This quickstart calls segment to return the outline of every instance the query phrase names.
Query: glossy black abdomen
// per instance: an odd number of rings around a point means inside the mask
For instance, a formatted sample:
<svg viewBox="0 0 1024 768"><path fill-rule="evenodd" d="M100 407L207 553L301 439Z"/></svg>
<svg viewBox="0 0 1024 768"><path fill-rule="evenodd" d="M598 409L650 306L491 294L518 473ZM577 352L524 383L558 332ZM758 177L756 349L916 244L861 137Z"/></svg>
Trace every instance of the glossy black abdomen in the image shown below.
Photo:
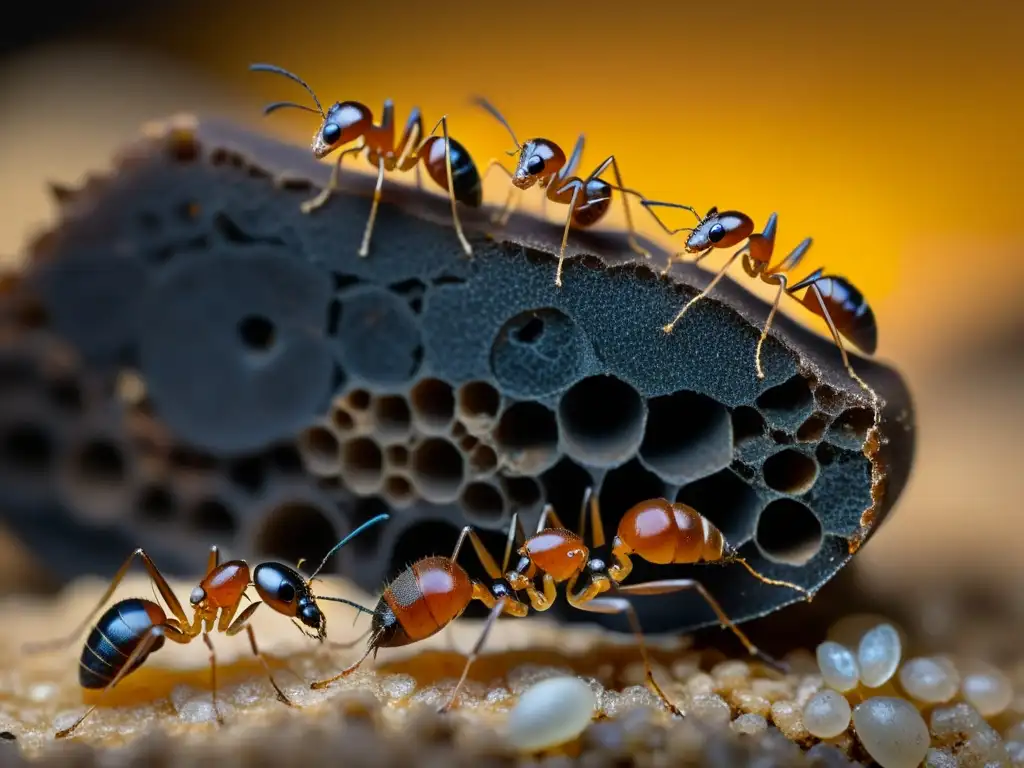
<svg viewBox="0 0 1024 768"><path fill-rule="evenodd" d="M128 661L131 654L154 627L163 623L167 617L160 606L149 600L132 598L116 602L100 618L87 637L80 659L79 679L81 687L89 689L99 689L107 687ZM139 658L131 671L141 665L151 653L159 649L165 641L162 635L155 640L148 652Z"/></svg>
<svg viewBox="0 0 1024 768"><path fill-rule="evenodd" d="M479 171L468 151L458 141L449 139L453 187L453 194L456 200L467 206L476 208L482 205L482 186ZM447 171L444 158L445 147L444 138L434 137L429 147L425 149L425 165L429 173L436 183L447 190Z"/></svg>

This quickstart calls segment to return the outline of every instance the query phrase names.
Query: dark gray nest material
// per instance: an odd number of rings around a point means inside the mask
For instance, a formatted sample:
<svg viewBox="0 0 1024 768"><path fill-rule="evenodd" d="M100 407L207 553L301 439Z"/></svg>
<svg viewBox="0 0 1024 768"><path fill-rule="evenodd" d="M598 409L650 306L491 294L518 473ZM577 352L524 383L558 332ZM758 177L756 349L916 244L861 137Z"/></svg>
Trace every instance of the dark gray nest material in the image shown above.
<svg viewBox="0 0 1024 768"><path fill-rule="evenodd" d="M66 578L88 570L109 574L133 546L144 545L174 574L198 573L213 542L239 555L315 559L352 526L390 508L393 521L340 554L333 568L375 592L389 575L420 555L449 552L459 525L478 525L498 555L513 510L532 525L546 501L573 521L585 486L596 486L610 533L629 505L658 495L690 503L716 523L758 570L814 589L827 582L882 520L905 485L913 454L913 417L907 389L895 371L855 356L854 364L883 400L878 441L867 439L875 416L869 398L847 375L832 342L780 317L764 350L765 381L754 376L754 347L768 307L728 279L669 336L660 328L710 275L699 268L675 267L670 279L659 279L657 259L638 264L621 236L573 233L563 289L553 286L559 228L521 215L501 234L487 235L486 212L462 211L476 254L469 260L460 251L445 198L388 185L369 258L356 256L369 206L363 177L309 217L298 208L328 171L298 149L218 123L167 129L125 152L112 176L58 192L62 223L35 243L26 271L0 294L3 314L17 331L0 358L0 503L19 534ZM640 567L632 580L696 575L737 620L753 619L799 598L792 590L761 585L739 567ZM713 615L694 594L638 600L647 630L687 629L714 623ZM146 384L142 400L121 397L128 371Z"/></svg>

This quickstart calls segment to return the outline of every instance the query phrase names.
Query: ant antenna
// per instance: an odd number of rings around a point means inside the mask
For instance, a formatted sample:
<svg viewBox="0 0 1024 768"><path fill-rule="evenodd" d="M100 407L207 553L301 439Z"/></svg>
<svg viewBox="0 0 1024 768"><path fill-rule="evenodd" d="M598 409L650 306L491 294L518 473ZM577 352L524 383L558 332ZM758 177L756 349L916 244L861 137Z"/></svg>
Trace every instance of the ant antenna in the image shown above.
<svg viewBox="0 0 1024 768"><path fill-rule="evenodd" d="M283 101L281 102L275 102L264 107L263 114L268 115L277 110L283 108L295 108L315 114L322 114L315 109L298 103L287 101Z"/></svg>
<svg viewBox="0 0 1024 768"><path fill-rule="evenodd" d="M515 152L509 152L508 155L513 155L522 150L522 146L518 141L514 132L506 118L488 101L482 97L474 97L472 100L474 104L483 108L504 126L510 135L517 148Z"/></svg>
<svg viewBox="0 0 1024 768"><path fill-rule="evenodd" d="M382 513L359 526L345 537L328 552L321 563L308 580L307 583L312 583L332 555L342 548L351 540L367 529L381 522L388 520L390 516L386 513Z"/></svg>
<svg viewBox="0 0 1024 768"><path fill-rule="evenodd" d="M301 85L311 96L315 104L320 115L326 119L326 116L320 102L312 88L302 79L293 73L276 66L267 64L251 64L249 70L256 72L268 72L281 75L288 78ZM293 104L292 106L301 106ZM273 105L269 106L277 108Z"/></svg>
<svg viewBox="0 0 1024 768"><path fill-rule="evenodd" d="M736 550L730 547L730 551L724 559L724 562L736 562L743 566L750 574L763 583L773 586L789 587L806 595L807 602L811 602L813 598L812 592L794 583L783 580L778 580L770 578L762 574L755 569L742 557L738 554Z"/></svg>
<svg viewBox="0 0 1024 768"><path fill-rule="evenodd" d="M583 539L585 539L587 523L586 513L588 508L589 503L592 497L592 486L587 486L584 491L581 503L578 526L578 535Z"/></svg>
<svg viewBox="0 0 1024 768"><path fill-rule="evenodd" d="M343 598L315 595L314 599L318 601L322 600L327 601L341 603L357 609L357 611L368 614L373 615L374 611L353 601Z"/></svg>

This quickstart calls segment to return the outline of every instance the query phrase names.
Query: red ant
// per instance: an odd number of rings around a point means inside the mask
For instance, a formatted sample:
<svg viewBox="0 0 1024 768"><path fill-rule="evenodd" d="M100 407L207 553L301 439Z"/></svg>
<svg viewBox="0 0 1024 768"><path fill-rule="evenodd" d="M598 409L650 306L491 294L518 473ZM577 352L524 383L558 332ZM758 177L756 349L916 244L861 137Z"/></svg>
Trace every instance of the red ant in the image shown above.
<svg viewBox="0 0 1024 768"><path fill-rule="evenodd" d="M562 524L551 505L546 505L534 535L521 542L517 568L507 571L514 532L524 539L517 517L512 518L502 569L498 568L472 529L465 526L451 558L428 557L412 565L388 586L375 609L369 645L363 657L334 677L312 684L318 689L350 674L380 648L405 645L430 637L460 615L474 598L491 609L480 635L470 652L460 678L442 711L450 709L500 614L525 618L530 607L537 611L547 611L557 599L557 584L566 583L566 597L572 608L603 614L625 613L636 638L650 686L673 713L682 714L657 684L635 608L623 595L655 595L693 589L707 602L723 625L729 628L752 654L775 666L780 665L758 649L724 612L699 581L692 579L671 579L624 586L620 583L632 572L631 555L655 564L685 564L703 562L738 562L763 583L804 591L809 601L812 595L796 584L767 578L753 569L726 542L718 528L690 506L658 499L638 503L624 515L610 549L606 544L604 528L596 498L588 488L581 507L579 535L571 532ZM473 581L455 561L465 538L469 537L492 582L489 587ZM594 549L588 549L583 540L589 505ZM543 579L541 591L535 586L538 575ZM577 590L580 579L586 578L586 585ZM518 597L525 590L528 603Z"/></svg>
<svg viewBox="0 0 1024 768"><path fill-rule="evenodd" d="M373 113L367 106L355 101L337 102L325 112L312 88L295 74L273 65L253 63L249 70L276 73L297 82L309 93L317 109L292 102L277 102L267 105L264 110L265 115L282 108L294 108L320 115L322 122L312 139L312 152L317 159L322 159L344 146L361 138L363 143L345 149L338 154L328 185L316 197L302 203L302 211L308 214L320 208L338 187L342 161L345 156L366 151L367 161L377 169L377 179L370 213L359 252L359 256L368 256L371 236L380 200L385 171L407 172L415 167L417 186L421 186L419 165L421 161L431 178L449 193L455 230L465 253L471 257L472 249L463 232L456 206L456 201L477 209L482 203L481 177L468 151L448 134L447 116L443 116L423 140L423 124L419 108L413 108L397 145L395 139L393 100L385 100L380 124L374 124ZM434 136L440 126L444 138Z"/></svg>
<svg viewBox="0 0 1024 768"><path fill-rule="evenodd" d="M518 157L515 171L509 171L498 159L491 160L484 172L484 179L493 167L497 167L509 177L514 188L525 191L535 184L546 190L545 203L549 201L570 206L561 243L555 281L555 285L561 287L564 261L570 227L587 228L599 222L610 208L613 190L643 198L639 193L624 187L618 164L614 155L607 157L584 179L574 175L580 163L584 145L584 134L579 136L568 160L563 150L553 141L542 138L533 138L520 145L507 119L488 100L477 97L473 102L483 108L503 125L511 137L516 149L506 154ZM627 198L623 196L628 232L628 241L632 250L646 258L651 255L636 242L633 222ZM506 203L497 220L502 226L511 215L514 190L510 190ZM617 182L614 186L599 178L611 166Z"/></svg>
<svg viewBox="0 0 1024 768"><path fill-rule="evenodd" d="M30 653L66 647L89 626L93 617L111 597L135 558L139 557L172 615L168 617L160 604L146 599L132 598L117 601L102 615L89 634L81 653L79 665L79 683L85 689L102 689L103 695L74 724L56 734L57 739L67 737L102 703L102 698L128 675L137 669L168 640L185 645L201 635L209 651L213 705L218 723L224 722L217 708L216 655L210 634L217 631L232 637L245 629L253 654L260 660L280 702L294 706L277 684L268 663L258 647L250 619L262 603L256 602L237 613L248 586L252 584L263 602L276 612L289 617L307 635L298 622L316 631L315 637L322 642L326 639L326 618L317 605L318 600L344 603L364 612L368 610L347 599L313 595L311 585L330 557L366 529L389 518L388 514L381 514L358 527L331 549L308 580L289 566L273 562L259 564L251 573L246 561L237 560L221 563L218 547L211 548L205 577L191 592L189 601L194 613L191 622L167 581L148 554L141 548L134 551L117 572L103 597L78 628L66 638L25 646L24 651Z"/></svg>
<svg viewBox="0 0 1024 768"><path fill-rule="evenodd" d="M691 207L673 203L645 200L640 203L648 209L657 206L688 210L698 218L698 225L693 228L669 229L652 210L651 213L665 231L672 235L682 231L690 231L683 253L671 255L665 271L683 255L698 254L692 263L698 263L715 249L730 248L747 238L746 244L731 255L705 288L687 303L663 330L668 334L697 301L707 296L737 258L743 255L743 269L749 276L779 286L756 348L755 361L758 379L763 379L765 375L761 360L763 347L783 293L795 297L796 292L807 289L800 301L806 308L824 319L841 354L843 363L852 378L877 401L875 393L853 369L842 341L843 336L867 354L874 354L877 346L877 325L873 311L863 295L850 281L843 277L825 274L820 268L799 282L789 286L787 274L800 264L812 244L812 238L806 238L776 265L771 266L777 227L777 214L772 212L761 234L754 233L754 223L746 214L736 211L720 212L713 206L703 218Z"/></svg>

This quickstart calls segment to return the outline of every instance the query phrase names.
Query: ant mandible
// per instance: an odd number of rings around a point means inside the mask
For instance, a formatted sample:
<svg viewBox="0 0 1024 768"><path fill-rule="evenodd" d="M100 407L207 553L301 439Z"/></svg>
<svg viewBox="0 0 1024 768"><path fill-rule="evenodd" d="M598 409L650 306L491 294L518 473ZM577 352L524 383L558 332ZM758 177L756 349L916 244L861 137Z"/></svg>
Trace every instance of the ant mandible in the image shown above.
<svg viewBox="0 0 1024 768"><path fill-rule="evenodd" d="M389 515L381 514L358 527L331 549L308 581L292 567L276 562L260 563L251 573L246 561L237 560L221 563L217 546L211 548L205 577L191 592L189 601L194 612L191 622L167 581L148 554L141 548L134 551L117 572L104 595L78 628L66 638L24 646L24 653L34 653L66 647L89 626L93 617L111 597L137 556L141 559L149 575L172 615L168 616L158 603L146 599L130 598L115 602L96 622L86 640L80 657L79 682L84 689L102 689L101 698L69 727L56 733L56 738L66 738L101 704L104 696L164 645L165 639L185 645L201 635L209 651L213 705L218 724L224 722L217 707L216 655L210 634L217 631L233 637L245 629L253 653L260 661L280 702L294 706L277 684L268 663L258 647L250 619L262 603L257 601L237 613L248 586L252 584L263 602L276 612L298 621L317 632L315 637L322 642L326 639L326 619L316 603L321 600L343 603L367 613L364 607L346 599L314 595L311 586L329 558L366 529L388 519Z"/></svg>
<svg viewBox="0 0 1024 768"><path fill-rule="evenodd" d="M320 115L322 122L312 139L312 152L317 159L323 159L347 144L362 138L362 143L339 151L328 184L318 195L302 204L302 211L308 214L320 208L338 187L342 162L345 156L366 152L367 161L377 169L377 179L371 209L359 251L360 256L367 257L382 190L385 171L406 172L415 168L417 185L421 185L419 166L421 161L429 176L449 194L455 231L466 255L471 257L472 249L463 232L456 205L457 201L476 209L482 205L481 177L468 151L459 143L449 137L447 115L442 117L427 136L423 139L423 124L419 108L413 108L397 145L395 141L394 106L392 99L385 100L380 123L375 125L372 111L363 104L353 101L336 102L326 112L311 87L295 74L270 64L252 64L249 70L278 74L297 82L309 93L317 109L293 102L276 102L265 106L264 115L282 108L294 108ZM442 128L443 138L435 136L438 128Z"/></svg>
<svg viewBox="0 0 1024 768"><path fill-rule="evenodd" d="M787 586L812 596L796 584L767 578L756 571L729 547L718 528L691 507L658 499L637 504L625 514L608 554L598 503L588 488L581 507L579 534L572 533L562 524L551 505L546 505L534 535L526 539L515 515L510 527L502 569L498 569L470 526L463 529L452 558L425 558L406 570L390 584L376 607L368 650L358 661L334 677L312 684L318 689L350 674L380 648L405 645L429 637L460 616L473 598L492 608L479 637L470 652L461 675L442 711L452 706L499 615L526 616L530 607L537 611L547 611L557 599L557 584L565 582L568 603L576 609L603 614L625 613L638 644L649 684L673 713L682 714L656 682L639 619L631 603L621 595L653 595L693 589L709 604L722 624L728 627L752 654L777 667L778 663L759 650L725 613L700 582L692 579L663 580L624 586L620 583L632 572L631 554L656 564L678 564L704 562L738 562L757 578L770 585ZM454 561L465 538L469 537L492 582L489 588L471 580ZM514 571L507 571L513 534L521 538L520 560ZM594 550L589 550L583 542L588 505L590 511ZM578 591L577 584L585 574L589 582ZM542 592L535 587L538 575L542 577ZM525 590L529 603L518 596Z"/></svg>
<svg viewBox="0 0 1024 768"><path fill-rule="evenodd" d="M853 369L842 341L843 336L865 353L873 355L877 347L877 325L873 311L863 295L847 278L827 274L821 268L790 286L788 274L800 264L812 244L812 238L805 238L784 258L772 267L777 225L777 213L772 213L761 233L754 233L754 223L750 217L739 211L719 211L713 206L703 218L690 206L658 201L643 200L641 204L646 208L667 207L688 210L698 218L697 227L670 230L652 210L652 215L665 231L672 235L682 231L690 231L684 252L671 256L665 271L681 256L697 254L692 263L698 263L715 249L729 248L746 239L746 244L731 255L705 288L690 300L663 329L668 334L695 303L708 295L738 257L743 256L743 269L749 276L779 287L757 344L755 358L757 377L762 380L765 376L762 364L762 349L784 293L794 297L798 291L808 289L798 301L809 310L824 319L849 374L877 403L877 395Z"/></svg>
<svg viewBox="0 0 1024 768"><path fill-rule="evenodd" d="M603 161L584 179L574 175L580 163L584 145L584 135L580 134L567 162L566 153L554 142L544 138L532 138L521 144L505 117L486 99L478 97L472 101L484 109L503 125L517 148L506 154L518 157L515 171L510 171L497 159L491 160L484 172L484 179L492 168L498 168L508 176L514 188L525 191L535 184L546 191L545 203L549 200L569 207L560 248L555 280L555 285L560 287L570 227L588 228L600 221L610 209L613 189L622 193L628 231L628 243L633 251L649 259L651 255L636 242L634 225L626 193L642 198L638 192L625 188L615 155L611 155ZM511 214L514 189L510 189L505 205L497 220L501 224L506 223ZM613 186L599 177L611 166L617 183Z"/></svg>

